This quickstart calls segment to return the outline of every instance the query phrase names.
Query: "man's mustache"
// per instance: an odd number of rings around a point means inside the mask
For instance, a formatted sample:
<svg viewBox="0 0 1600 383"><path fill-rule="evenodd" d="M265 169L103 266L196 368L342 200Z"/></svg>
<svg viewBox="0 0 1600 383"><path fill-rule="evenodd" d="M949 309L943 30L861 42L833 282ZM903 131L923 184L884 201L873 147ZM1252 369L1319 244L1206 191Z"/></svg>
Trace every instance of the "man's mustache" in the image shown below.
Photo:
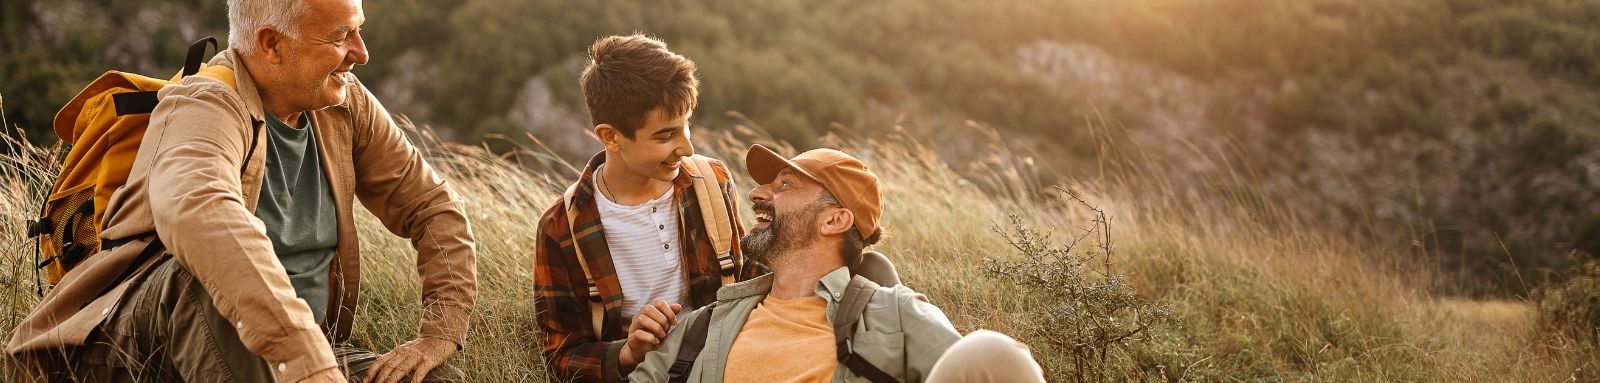
<svg viewBox="0 0 1600 383"><path fill-rule="evenodd" d="M773 206L770 202L757 202L752 205L752 212L762 212L767 213L775 217L775 210Z"/></svg>

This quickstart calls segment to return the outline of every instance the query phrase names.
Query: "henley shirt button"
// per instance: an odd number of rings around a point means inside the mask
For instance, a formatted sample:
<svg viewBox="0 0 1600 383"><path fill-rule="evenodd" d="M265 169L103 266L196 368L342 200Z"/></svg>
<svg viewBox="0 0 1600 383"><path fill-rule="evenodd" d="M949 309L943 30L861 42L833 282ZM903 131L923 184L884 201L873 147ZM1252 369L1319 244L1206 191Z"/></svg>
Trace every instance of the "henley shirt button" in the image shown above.
<svg viewBox="0 0 1600 383"><path fill-rule="evenodd" d="M244 325L245 324L241 321L237 323L236 326L239 329L243 329Z"/></svg>
<svg viewBox="0 0 1600 383"><path fill-rule="evenodd" d="M667 244L663 244L663 248L664 250L668 250L670 246Z"/></svg>
<svg viewBox="0 0 1600 383"><path fill-rule="evenodd" d="M285 363L281 363L277 366L278 372L282 373L286 372L286 365Z"/></svg>
<svg viewBox="0 0 1600 383"><path fill-rule="evenodd" d="M658 230L664 230L664 225L662 224L658 224Z"/></svg>
<svg viewBox="0 0 1600 383"><path fill-rule="evenodd" d="M657 208L656 207L652 207L651 212L653 213L657 212Z"/></svg>

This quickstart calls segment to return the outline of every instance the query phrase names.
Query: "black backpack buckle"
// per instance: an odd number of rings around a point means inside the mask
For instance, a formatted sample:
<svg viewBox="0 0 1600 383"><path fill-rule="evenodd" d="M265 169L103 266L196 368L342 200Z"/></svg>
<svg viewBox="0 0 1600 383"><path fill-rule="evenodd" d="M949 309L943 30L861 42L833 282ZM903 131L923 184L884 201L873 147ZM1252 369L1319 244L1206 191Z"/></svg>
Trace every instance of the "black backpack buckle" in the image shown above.
<svg viewBox="0 0 1600 383"><path fill-rule="evenodd" d="M27 220L25 225L27 237L30 238L34 238L49 233L52 225L51 220L47 217L39 217L41 218Z"/></svg>
<svg viewBox="0 0 1600 383"><path fill-rule="evenodd" d="M669 381L675 382L680 381L684 381L693 366L693 361L675 361L668 370Z"/></svg>

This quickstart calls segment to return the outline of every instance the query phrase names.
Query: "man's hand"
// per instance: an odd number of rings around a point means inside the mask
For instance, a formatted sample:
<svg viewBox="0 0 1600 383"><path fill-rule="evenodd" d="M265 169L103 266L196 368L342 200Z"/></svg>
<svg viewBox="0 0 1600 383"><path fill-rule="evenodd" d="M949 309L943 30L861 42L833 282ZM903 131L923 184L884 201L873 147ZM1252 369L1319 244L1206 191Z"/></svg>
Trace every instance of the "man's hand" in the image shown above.
<svg viewBox="0 0 1600 383"><path fill-rule="evenodd" d="M328 368L299 380L299 383L343 383L347 382L346 378L339 368L335 367L336 368Z"/></svg>
<svg viewBox="0 0 1600 383"><path fill-rule="evenodd" d="M654 349L665 339L670 328L677 323L676 319L677 315L682 309L681 304L669 304L664 301L656 301L644 307L638 315L633 318L628 327L628 337L622 348L618 362L621 371L625 372L630 371L643 361L645 354Z"/></svg>
<svg viewBox="0 0 1600 383"><path fill-rule="evenodd" d="M396 347L393 351L379 357L369 370L364 382L375 383L393 383L409 376L411 382L420 382L431 371L440 365L456 351L457 345L453 342L441 339L421 337Z"/></svg>

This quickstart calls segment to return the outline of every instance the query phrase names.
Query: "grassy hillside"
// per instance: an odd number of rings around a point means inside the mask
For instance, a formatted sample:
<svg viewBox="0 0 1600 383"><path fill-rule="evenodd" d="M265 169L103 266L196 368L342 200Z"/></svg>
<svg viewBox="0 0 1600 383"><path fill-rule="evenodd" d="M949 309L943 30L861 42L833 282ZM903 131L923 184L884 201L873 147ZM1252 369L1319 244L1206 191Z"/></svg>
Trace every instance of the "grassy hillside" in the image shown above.
<svg viewBox="0 0 1600 383"><path fill-rule="evenodd" d="M868 140L824 138L825 142L864 157L886 183L886 224L891 234L880 247L898 265L907 284L929 296L964 332L984 327L1014 334L1032 346L1054 382L1093 376L1109 381L1205 381L1236 380L1342 381L1593 381L1594 345L1536 329L1537 312L1521 301L1476 301L1432 296L1416 281L1438 277L1366 239L1320 230L1295 208L1250 191L1241 169L1226 165L1198 194L1172 190L1169 169L1138 160L1140 148L1103 141L1108 153L1098 176L1071 179L1060 189L1046 189L1019 176L1028 172L1026 161L995 140L986 179L961 177L937 154L908 134L891 134ZM476 381L542 381L548 377L541 367L529 288L533 231L539 211L557 196L566 180L508 162L480 148L425 140L433 163L466 200L478 242L481 297L467 348L452 360ZM388 234L369 214L359 215L366 269L354 341L381 350L414 337L419 291L409 244ZM20 237L19 221L32 215L54 159L48 150L28 146L1 166L0 243L6 256L0 265L4 326L9 329L36 301L30 268L31 245ZM1038 259L1089 229L1108 228L1061 257L1095 270L1074 284L1041 288L1006 282L985 265ZM1042 309L1092 304L1111 318L1149 325L1135 336L1095 344L1090 336L1065 332L1049 323L1095 328L1091 318ZM700 151L729 161L737 169L750 137L701 132ZM1108 285L1126 286L1081 302L1061 301L1052 291ZM1097 345L1085 351L1097 358L1078 358L1061 339ZM1047 238L1018 239L1018 228L1042 230ZM1004 185L1015 193L997 196L979 185ZM1092 207L1105 212L1109 226L1097 225ZM1218 154L1202 160L1226 164L1234 159ZM1042 275L1060 277L1067 271L1040 268ZM1091 126L1112 138L1126 133ZM1069 198L1062 189L1083 196L1082 202ZM741 176L740 189L754 186Z"/></svg>

